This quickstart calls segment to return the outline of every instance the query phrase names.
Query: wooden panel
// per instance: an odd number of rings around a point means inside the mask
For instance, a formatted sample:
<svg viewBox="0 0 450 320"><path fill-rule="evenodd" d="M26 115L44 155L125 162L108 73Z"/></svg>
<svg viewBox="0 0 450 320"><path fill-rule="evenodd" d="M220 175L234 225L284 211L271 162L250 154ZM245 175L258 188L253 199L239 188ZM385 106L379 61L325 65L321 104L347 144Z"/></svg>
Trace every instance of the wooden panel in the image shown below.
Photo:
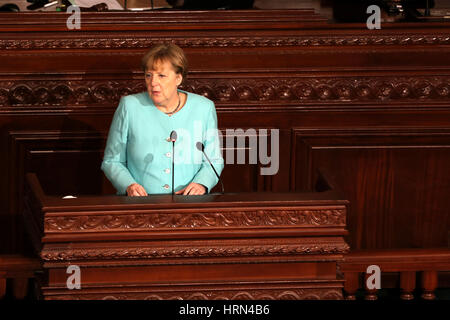
<svg viewBox="0 0 450 320"><path fill-rule="evenodd" d="M26 172L36 172L43 181L43 185L48 189L50 194L92 193L94 194L103 193L102 186L107 184L101 182L104 178L99 170L103 153L104 141L103 137L93 132L30 131L10 132L11 153L17 156L10 159L10 170L11 174L9 184L11 188L10 192L21 194L23 190L24 176ZM112 191L110 186L105 192Z"/></svg>
<svg viewBox="0 0 450 320"><path fill-rule="evenodd" d="M91 132L25 131L10 132L11 148L10 153L16 156L10 158L9 171L13 173L10 177L10 193L21 193L23 189L24 176L25 172L33 172L37 174L48 194L58 195L71 194L114 194L115 190L100 170L103 154L103 149L106 142L106 132L99 133ZM230 141L235 137L231 148L231 152L228 156L228 161L233 161L234 165L228 167L224 174L225 185L229 186L229 192L245 192L269 189L265 183L270 183L270 176L266 179L260 176L261 167L260 163L252 164L248 161L251 150L255 147L258 155L258 145L250 144L249 134L244 127L242 134L236 133L232 135L222 132L223 138L221 142ZM242 152L247 163L237 163L238 154ZM233 184L233 176L239 176L244 179L238 184ZM238 136L243 136L243 146L236 140ZM259 135L256 135L254 141L258 141ZM223 151L224 156L227 151ZM221 190L218 186L217 191Z"/></svg>
<svg viewBox="0 0 450 320"><path fill-rule="evenodd" d="M450 70L448 62L450 41L447 23L385 23L381 30L367 30L363 24L330 24L310 10L245 11L119 13L83 14L82 31L66 31L66 14L2 14L0 26L0 152L7 156L0 158L0 252L24 251L23 225L19 218L24 171L35 170L49 187L57 191L109 192L111 187L98 168L105 139L114 111L121 96L144 90L139 63L141 55L153 44L163 41L174 41L186 51L190 64L190 73L184 89L210 97L216 103L220 128L280 129L280 166L276 176L259 176L260 165L228 165L223 174L226 191L280 191L310 189L316 167L325 166L334 174L338 185L351 200L350 223L350 243L357 248L446 245L444 235L448 229L448 218L442 218L448 205L444 195L449 181L447 131L450 126ZM368 136L352 136L355 128L367 128ZM322 130L324 134L320 139L309 130ZM376 226L378 232L368 233L370 223ZM96 177L92 184L83 183L88 177ZM395 236L400 226L406 237ZM61 133L70 134L65 141ZM44 132L51 132L48 140ZM415 219L412 226L408 218Z"/></svg>
<svg viewBox="0 0 450 320"><path fill-rule="evenodd" d="M265 71L258 70L250 72L235 70L225 72L221 70L204 72L196 71L191 72L183 88L188 91L203 95L215 101L219 112L244 111L260 111L261 105L273 108L272 111L343 110L384 110L383 105L389 103L389 110L425 110L446 109L450 95L450 70L440 71L439 76L431 71L420 75L413 71L392 70L382 69L371 75L359 68L354 70L350 76L347 72L335 72L331 75L318 75L297 67L292 70L275 69L276 77ZM116 70L106 71L101 75L91 71L84 75L69 73L63 76L59 73L44 75L0 74L0 113L6 115L29 113L42 113L59 115L69 112L77 114L101 114L110 113L123 95L145 91L142 73L137 69L139 62L135 61L133 69L121 73Z"/></svg>
<svg viewBox="0 0 450 320"><path fill-rule="evenodd" d="M348 129L308 130L294 129L296 151L292 160L295 165L293 173L295 183L293 187L297 190L310 188L312 177L311 173L318 168L322 168L331 173L333 182L350 202L348 218L349 242L352 248L386 248L431 247L446 246L450 224L449 212L450 202L448 195L450 191L450 168L448 164L450 160L450 133L449 129L431 130L418 128L407 130L381 129Z"/></svg>
<svg viewBox="0 0 450 320"><path fill-rule="evenodd" d="M26 172L33 172L37 174L48 194L57 195L74 195L115 194L116 191L100 169L107 132L79 131L70 132L64 131L24 131L9 131L9 145L8 172L10 172L8 183L8 193L11 200L9 204L10 215L14 216L16 212L23 212L23 200L24 178ZM252 164L248 163L229 165L224 172L222 178L227 192L242 192L270 190L270 177L265 178L259 174L262 166L258 163ZM6 231L12 238L14 234L24 237L21 218L17 217L14 228ZM241 147L248 160L251 146L248 136ZM233 153L236 160L239 151L235 148L239 145L235 138ZM211 192L221 192L220 184L214 188ZM223 141L230 139L224 131ZM236 176L242 177L236 184ZM247 130L244 128L244 136Z"/></svg>
<svg viewBox="0 0 450 320"><path fill-rule="evenodd" d="M313 262L273 263L243 264L239 266L239 274L233 267L237 264L219 264L177 265L122 267L117 267L111 266L103 268L83 268L83 283L86 287L97 285L110 285L112 281L121 277L124 273L129 274L127 278L122 280L123 284L138 284L142 285L143 282L154 283L180 283L192 281L192 279L202 279L202 282L259 281L267 281L277 279L285 281L307 279L335 280L336 264L331 262L318 264ZM49 272L49 282L56 287L65 287L67 279L66 268L55 269Z"/></svg>
<svg viewBox="0 0 450 320"><path fill-rule="evenodd" d="M337 272L337 265L349 248L343 239L346 234L346 209L348 202L340 198L333 190L304 193L275 193L271 192L212 194L196 196L151 195L147 197L98 196L81 196L75 199L65 199L46 195L34 174L27 174L26 209L26 224L33 232L34 246L43 261L43 267L48 276L43 279L42 292L47 299L75 298L79 299L106 298L117 293L124 298L136 298L142 295L159 297L163 291L172 297L187 298L195 294L206 299L216 296L218 290L223 297L238 299L237 291L253 299L262 295L277 299L287 296L289 286L293 291L291 298L304 299L312 295L316 299L341 299L342 280ZM80 267L82 287L75 292L66 287L67 275L66 268L70 263Z"/></svg>

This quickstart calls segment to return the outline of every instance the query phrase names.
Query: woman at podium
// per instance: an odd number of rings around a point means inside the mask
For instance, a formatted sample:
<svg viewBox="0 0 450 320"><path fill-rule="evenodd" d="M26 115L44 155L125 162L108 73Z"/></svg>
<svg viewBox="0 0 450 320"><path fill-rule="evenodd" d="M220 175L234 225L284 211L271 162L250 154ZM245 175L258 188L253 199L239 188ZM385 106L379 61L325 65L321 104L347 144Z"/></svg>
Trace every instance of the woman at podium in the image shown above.
<svg viewBox="0 0 450 320"><path fill-rule="evenodd" d="M116 189L118 194L132 196L144 196L151 194L173 193L188 195L200 195L208 192L218 183L218 177L205 158L209 158L219 176L225 165L221 153L216 110L213 102L205 97L178 89L187 76L187 60L182 49L174 44L161 44L154 47L144 55L142 62L145 78L146 91L122 97L113 117L108 136L101 168Z"/></svg>

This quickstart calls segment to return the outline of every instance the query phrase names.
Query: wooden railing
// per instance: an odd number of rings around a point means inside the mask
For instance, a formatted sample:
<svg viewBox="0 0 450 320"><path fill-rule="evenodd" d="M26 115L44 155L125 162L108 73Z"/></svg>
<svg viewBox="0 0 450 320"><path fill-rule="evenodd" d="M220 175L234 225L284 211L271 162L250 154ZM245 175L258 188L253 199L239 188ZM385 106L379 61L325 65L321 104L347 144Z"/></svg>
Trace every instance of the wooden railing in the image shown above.
<svg viewBox="0 0 450 320"><path fill-rule="evenodd" d="M368 289L365 285L367 277L366 271L368 266L373 265L379 266L382 272L398 272L400 277L401 299L406 300L414 299L414 292L419 285L422 290L421 299L430 300L435 298L435 290L438 286L438 271L450 271L450 248L435 248L433 249L409 249L356 251L348 253L341 264L341 270L344 274L345 279L344 290L346 299L355 301L357 290L361 288L361 281L366 293L365 300L374 300L378 298L376 289ZM37 271L41 270L41 265L39 259L15 255L1 255L0 260L0 300L5 297L7 290L7 279L11 279L11 291L14 299L23 299L27 296L29 279L34 278ZM419 271L421 281L418 285L416 282L416 278Z"/></svg>
<svg viewBox="0 0 450 320"><path fill-rule="evenodd" d="M35 276L35 272L41 270L41 265L39 259L35 258L27 257L20 255L0 255L0 300L5 297L7 290L7 280L11 278L12 290L12 294L15 299L23 299L27 296L29 279L34 278Z"/></svg>
<svg viewBox="0 0 450 320"><path fill-rule="evenodd" d="M426 249L405 249L373 250L355 251L351 252L345 256L344 261L341 265L341 270L344 274L345 280L344 291L348 300L355 300L357 290L360 289L361 278L367 279L371 275L366 273L368 267L372 265L379 266L381 273L392 272L398 272L400 276L401 299L406 300L414 299L413 293L419 284L422 290L421 298L428 300L435 299L435 290L438 286L438 271L450 271L450 248L428 248ZM366 287L366 281L363 281L363 285L366 291L365 300L377 300L377 289L371 289ZM416 285L416 276L419 271L421 274L421 283ZM365 274L364 278L361 274Z"/></svg>

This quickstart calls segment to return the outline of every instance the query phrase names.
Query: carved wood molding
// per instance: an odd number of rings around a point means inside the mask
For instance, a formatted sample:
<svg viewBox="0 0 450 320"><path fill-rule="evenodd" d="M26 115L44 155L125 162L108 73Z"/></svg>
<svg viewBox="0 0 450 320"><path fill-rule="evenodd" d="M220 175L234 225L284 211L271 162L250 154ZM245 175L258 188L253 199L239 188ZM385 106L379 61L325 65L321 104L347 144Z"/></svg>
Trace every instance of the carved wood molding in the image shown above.
<svg viewBox="0 0 450 320"><path fill-rule="evenodd" d="M91 231L121 231L146 230L181 228L187 229L200 228L256 227L273 226L345 226L345 209L339 209L310 209L288 210L260 210L236 212L211 212L185 213L181 214L164 212L133 214L103 215L61 216L46 216L44 220L44 229L46 233L58 232Z"/></svg>
<svg viewBox="0 0 450 320"><path fill-rule="evenodd" d="M196 247L192 246L188 247L173 246L159 247L152 247L100 248L66 249L49 249L45 248L41 253L41 258L47 262L56 261L91 260L103 259L104 260L129 259L181 258L214 257L260 256L293 255L318 254L343 254L349 252L349 247L344 241L326 243L285 245L275 245L271 244L265 245L231 245L209 246Z"/></svg>
<svg viewBox="0 0 450 320"><path fill-rule="evenodd" d="M215 101L218 105L230 103L262 103L279 104L318 103L322 105L351 104L358 106L363 103L393 102L415 104L426 102L447 103L450 96L450 76L436 76L430 75L410 77L375 76L371 77L315 77L306 78L302 77L276 78L206 79L188 79L183 89L205 96ZM14 108L23 107L31 109L42 108L52 108L63 109L72 106L107 106L116 105L121 96L145 91L144 81L133 79L109 80L62 80L6 80L0 81L0 108L10 107Z"/></svg>
<svg viewBox="0 0 450 320"><path fill-rule="evenodd" d="M450 37L445 34L440 35L432 34L416 34L414 35L396 34L371 36L363 35L342 35L338 36L322 35L310 35L300 36L296 35L288 36L253 36L231 37L184 37L180 38L160 37L153 37L139 38L135 37L121 38L94 38L38 39L0 39L0 50L27 50L31 49L35 50L58 49L86 49L97 50L98 48L107 49L145 49L149 48L157 43L171 41L184 48L212 48L235 47L247 47L251 48L260 47L289 47L350 46L390 46L395 45L399 46L416 45L446 45L450 44Z"/></svg>
<svg viewBox="0 0 450 320"><path fill-rule="evenodd" d="M221 80L199 79L188 81L187 89L206 96L218 102L249 101L278 101L287 102L292 101L329 103L370 102L375 102L391 100L398 101L410 101L418 99L427 100L449 99L450 93L450 76L437 76L428 76L398 77L384 76L362 77L357 76L347 77L317 77L305 78L291 77L287 79L282 78L252 79L231 79Z"/></svg>
<svg viewBox="0 0 450 320"><path fill-rule="evenodd" d="M46 80L20 80L18 81L0 81L0 107L13 106L24 106L35 107L60 106L93 105L118 103L120 97L124 95L145 91L144 81L132 80L107 81L103 80L54 80L50 81Z"/></svg>
<svg viewBox="0 0 450 320"><path fill-rule="evenodd" d="M82 300L86 299L93 300L125 300L129 299L140 300L341 300L343 297L342 290L334 288L309 288L299 289L293 288L288 290L283 289L237 290L207 290L197 291L175 292L166 292L144 293L137 292L117 293L89 293L50 295L46 295L46 299L55 300Z"/></svg>

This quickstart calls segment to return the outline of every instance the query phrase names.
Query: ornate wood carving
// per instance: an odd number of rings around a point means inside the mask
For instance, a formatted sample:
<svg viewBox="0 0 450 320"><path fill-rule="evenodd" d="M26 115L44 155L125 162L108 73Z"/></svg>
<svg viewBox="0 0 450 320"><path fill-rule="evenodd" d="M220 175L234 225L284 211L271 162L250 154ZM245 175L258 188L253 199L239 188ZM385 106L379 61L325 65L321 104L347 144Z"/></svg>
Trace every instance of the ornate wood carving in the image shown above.
<svg viewBox="0 0 450 320"><path fill-rule="evenodd" d="M41 258L46 261L64 261L83 260L106 259L135 259L164 258L187 257L191 258L198 257L217 257L250 256L272 256L283 255L326 254L343 254L349 251L349 246L343 242L339 244L333 243L323 243L317 242L317 244L279 245L275 244L265 245L253 245L249 246L235 245L206 246L200 247L179 247L168 246L156 248L129 247L123 248L96 248L74 249L45 249L41 254Z"/></svg>
<svg viewBox="0 0 450 320"><path fill-rule="evenodd" d="M147 49L157 43L166 42L169 40L184 48L217 48L238 47L242 48L265 47L307 47L336 46L340 47L347 46L387 46L402 45L406 46L415 45L446 45L450 44L450 37L444 34L440 35L426 34L402 35L404 34L392 34L386 35L366 36L344 35L338 36L322 35L312 36L308 35L302 36L279 36L275 37L271 36L213 37L204 36L169 39L167 37L123 38L77 38L55 39L0 39L0 50L27 50L64 49L68 50L101 48L106 49Z"/></svg>
<svg viewBox="0 0 450 320"><path fill-rule="evenodd" d="M195 92L202 94L219 102L246 101L299 101L306 102L311 101L348 103L353 102L369 102L390 100L399 101L405 101L415 99L446 99L450 92L450 76L438 76L431 76L396 77L384 76L362 77L335 77L294 78L284 79L280 78L270 79L240 79L214 80L208 79L192 80L188 83L187 87Z"/></svg>
<svg viewBox="0 0 450 320"><path fill-rule="evenodd" d="M106 104L110 105L114 101L118 102L119 98L124 95L140 92L145 90L144 82L135 80L133 81L125 80L115 81L93 80L89 81L65 80L53 80L49 81L45 80L31 80L29 81L0 81L0 107L13 106L27 106L31 107L56 106L93 105Z"/></svg>
<svg viewBox="0 0 450 320"><path fill-rule="evenodd" d="M277 289L252 290L208 290L176 293L172 292L142 293L138 292L116 293L93 293L79 294L73 293L65 295L48 295L46 299L53 300L124 300L130 299L139 300L341 300L343 297L341 290L326 288L307 288L303 289L275 290Z"/></svg>
<svg viewBox="0 0 450 320"><path fill-rule="evenodd" d="M99 18L85 14L82 32L66 32L64 15L55 15L59 20L48 23L33 13L25 24L7 13L0 21L0 58L3 62L0 71L0 126L3 130L0 150L4 155L0 167L1 183L0 216L4 218L0 238L3 252L23 251L22 225L9 218L21 214L24 172L37 168L54 190L82 185L77 178L83 173L101 185L81 190L104 190L101 173L97 173L103 140L119 98L123 95L144 90L143 82L136 70L139 56L153 43L163 40L179 43L189 55L191 73L184 89L213 98L218 108L221 128L255 128L272 127L280 129L280 171L267 183L254 172L235 165L228 167L227 192L269 190L276 192L311 188L315 168L325 167L333 173L344 197L351 200L350 213L347 221L351 233L349 237L359 248L403 246L445 246L447 238L442 237L450 223L444 211L448 206L448 143L450 83L448 26L444 23L402 24L384 24L382 30L369 31L359 26L327 24L323 21L301 20L297 12L289 11L243 13L229 18L226 12L181 14L164 24L167 17L153 12L136 22L131 14L117 22L118 15ZM109 221L96 225L97 220L75 221L83 228L71 231L70 220L61 219L48 234L52 241L68 241L63 227L68 227L67 234L92 239L102 231L110 237L126 235L127 222L117 222L113 213ZM82 252L69 252L61 247L51 252L59 259L63 255L82 256ZM185 234L193 230L187 225L179 228L166 227L168 233ZM83 132L74 139L67 139L57 133ZM206 254L202 246L194 247L187 254ZM209 235L218 230L224 234L226 227L211 226ZM108 247L108 255L115 257L123 254ZM144 227L137 227L135 234L150 234ZM65 260L48 260L54 265L65 265ZM89 150L99 156L76 156ZM204 258L217 261L227 259L215 252L217 258ZM89 142L91 135L96 135L97 147ZM86 256L95 256L95 242ZM151 255L151 248L133 254ZM296 250L290 242L291 247L278 246L279 250ZM311 223L300 229L320 229ZM39 228L43 227L40 219L35 238L40 237ZM56 132L50 136L43 135L44 130ZM381 136L372 133L379 128L383 130ZM110 258L113 263L120 264L120 258ZM24 207L29 216L34 207ZM410 226L397 233L398 226ZM242 252L251 252L241 243ZM175 251L159 253L177 255ZM248 232L251 226L239 229ZM418 230L410 224L415 220ZM269 27L276 20L276 28Z"/></svg>
<svg viewBox="0 0 450 320"><path fill-rule="evenodd" d="M275 193L227 194L198 198L198 202L181 202L169 195L152 195L145 199L116 197L79 197L70 202L58 197L45 196L35 174L27 174L27 180L44 214L44 230L40 254L49 277L43 289L46 299L70 297L79 299L114 297L119 285L121 297L145 299L162 299L213 298L242 299L242 292L248 292L247 299L262 299L264 294L273 299L341 299L342 280L336 278L336 264L349 249L343 238L346 233L345 217L347 201L343 200L332 190L322 193ZM73 293L65 288L66 277L65 268L68 263L75 263L83 268L83 291ZM125 275L130 272L134 273L132 277ZM106 281L114 286L103 285ZM167 278L159 276L162 271Z"/></svg>
<svg viewBox="0 0 450 320"><path fill-rule="evenodd" d="M120 215L92 215L45 217L45 232L49 233L53 231L111 231L126 230L126 231L143 229L152 230L163 228L210 228L245 227L278 226L345 226L345 209L306 210L265 210L226 212L207 212L185 213L181 214L164 212Z"/></svg>
<svg viewBox="0 0 450 320"><path fill-rule="evenodd" d="M450 76L418 75L410 77L402 76L392 77L388 76L358 77L328 77L300 78L296 77L284 78L268 78L264 77L243 79L225 79L213 78L203 79L197 78L193 79L189 78L183 89L205 96L213 100L219 105L224 105L228 103L249 103L254 102L276 104L296 103L347 104L373 103L383 101L418 103L428 101L445 103L450 97ZM0 108L11 107L26 107L32 110L38 108L56 107L62 109L72 106L84 106L88 105L94 107L98 105L115 106L121 96L144 91L145 87L143 81L134 79L108 80L61 80L8 80L0 81Z"/></svg>

